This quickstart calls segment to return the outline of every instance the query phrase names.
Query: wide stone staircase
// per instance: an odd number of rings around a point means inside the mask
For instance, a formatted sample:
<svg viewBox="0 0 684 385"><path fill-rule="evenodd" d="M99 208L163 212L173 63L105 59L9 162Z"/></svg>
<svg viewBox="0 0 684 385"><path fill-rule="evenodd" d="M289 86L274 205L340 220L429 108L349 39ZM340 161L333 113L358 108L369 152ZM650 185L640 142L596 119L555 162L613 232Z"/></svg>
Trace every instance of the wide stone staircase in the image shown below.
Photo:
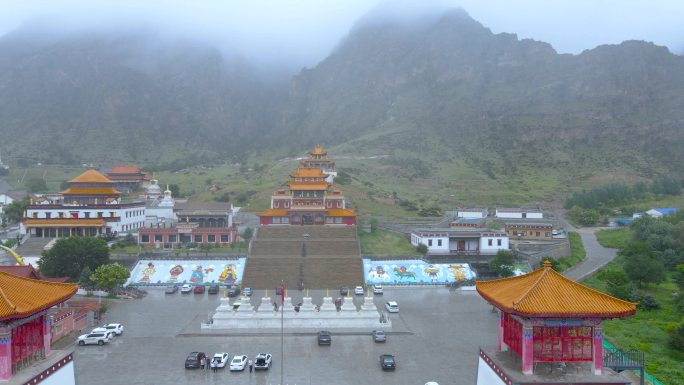
<svg viewBox="0 0 684 385"><path fill-rule="evenodd" d="M256 237L252 242L252 249L247 261L243 279L243 285L257 289L273 289L283 281L288 289L296 289L303 283L304 288L315 289L339 289L342 285L351 287L363 284L363 270L358 241L355 227L299 226L265 226L259 228Z"/></svg>

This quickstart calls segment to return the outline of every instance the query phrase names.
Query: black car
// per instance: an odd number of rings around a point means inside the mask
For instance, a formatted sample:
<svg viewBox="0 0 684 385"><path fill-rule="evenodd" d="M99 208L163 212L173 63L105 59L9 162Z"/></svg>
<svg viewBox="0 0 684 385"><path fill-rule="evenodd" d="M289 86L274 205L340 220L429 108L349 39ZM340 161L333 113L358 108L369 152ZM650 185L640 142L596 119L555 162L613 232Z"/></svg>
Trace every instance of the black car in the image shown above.
<svg viewBox="0 0 684 385"><path fill-rule="evenodd" d="M345 286L344 286L342 287L341 287L340 291L340 295L345 296L347 296L349 292L349 288Z"/></svg>
<svg viewBox="0 0 684 385"><path fill-rule="evenodd" d="M317 337L318 341L318 345L331 345L331 335L329 331L319 331Z"/></svg>
<svg viewBox="0 0 684 385"><path fill-rule="evenodd" d="M382 369L385 370L394 370L396 367L395 363L395 359L393 355L385 354L380 356L380 364Z"/></svg>
<svg viewBox="0 0 684 385"><path fill-rule="evenodd" d="M208 294L218 294L219 292L219 285L210 285L208 289Z"/></svg>
<svg viewBox="0 0 684 385"><path fill-rule="evenodd" d="M191 352L187 357L185 361L185 368L188 369L195 369L200 368L202 358L206 359L206 354L202 352Z"/></svg>
<svg viewBox="0 0 684 385"><path fill-rule="evenodd" d="M240 289L237 287L233 286L229 288L227 293L228 297L237 297L240 293Z"/></svg>

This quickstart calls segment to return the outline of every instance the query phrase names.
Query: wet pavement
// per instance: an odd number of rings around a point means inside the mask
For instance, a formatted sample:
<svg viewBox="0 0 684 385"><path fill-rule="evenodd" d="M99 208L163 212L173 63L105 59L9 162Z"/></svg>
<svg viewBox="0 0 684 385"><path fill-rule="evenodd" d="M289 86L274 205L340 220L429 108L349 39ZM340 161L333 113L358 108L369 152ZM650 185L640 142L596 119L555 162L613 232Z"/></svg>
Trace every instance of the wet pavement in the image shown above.
<svg viewBox="0 0 684 385"><path fill-rule="evenodd" d="M281 384L281 364L283 384L423 384L429 380L443 384L471 385L475 383L478 346L496 344L496 315L491 308L475 291L465 292L443 288L386 288L384 295L375 296L375 302L380 308L387 300L397 300L401 313L391 315L393 324L386 343L374 343L368 330L332 330L332 346L318 346L314 331L285 329L282 337L271 330L264 334L252 332L241 335L230 330L217 334L201 332L200 325L219 304L219 295L164 294L163 289L150 289L146 299L128 301L116 300L109 307L103 322L119 322L125 325L125 333L106 346L76 346L74 354L77 385L103 384L240 384L272 385ZM274 356L271 370L256 372L231 372L226 368L216 372L184 369L184 359L190 351L201 351L211 355L216 352L228 352L230 356L247 354L252 360L257 353L270 353ZM383 373L378 360L381 354L396 355L397 370ZM311 293L315 303L320 302L323 292ZM254 302L260 301L262 292L254 291ZM299 292L290 292L293 298L300 296Z"/></svg>

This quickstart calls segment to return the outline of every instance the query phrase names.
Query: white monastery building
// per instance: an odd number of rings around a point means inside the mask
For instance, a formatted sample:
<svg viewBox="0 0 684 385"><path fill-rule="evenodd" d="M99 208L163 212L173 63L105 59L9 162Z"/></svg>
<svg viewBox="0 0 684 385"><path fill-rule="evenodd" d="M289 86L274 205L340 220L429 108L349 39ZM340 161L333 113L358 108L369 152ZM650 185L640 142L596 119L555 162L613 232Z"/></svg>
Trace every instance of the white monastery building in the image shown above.
<svg viewBox="0 0 684 385"><path fill-rule="evenodd" d="M495 254L500 250L509 250L509 239L507 234L501 231L485 229L463 229L441 228L433 228L431 229L416 229L411 232L411 245L416 246L423 244L427 246L429 254L477 254L490 255Z"/></svg>
<svg viewBox="0 0 684 385"><path fill-rule="evenodd" d="M538 209L531 209L509 208L497 208L495 215L497 218L516 219L543 219L543 212Z"/></svg>

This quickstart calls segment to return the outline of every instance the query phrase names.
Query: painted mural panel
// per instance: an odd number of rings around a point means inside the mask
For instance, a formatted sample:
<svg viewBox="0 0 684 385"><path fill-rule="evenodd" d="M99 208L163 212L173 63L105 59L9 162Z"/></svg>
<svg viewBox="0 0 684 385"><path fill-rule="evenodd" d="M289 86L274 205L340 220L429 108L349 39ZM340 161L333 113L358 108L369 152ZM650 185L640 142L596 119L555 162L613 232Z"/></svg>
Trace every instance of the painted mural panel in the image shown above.
<svg viewBox="0 0 684 385"><path fill-rule="evenodd" d="M150 285L189 284L197 285L208 284L216 284L227 285L240 284L243 276L245 264L245 257L234 260L195 260L191 261L183 260L140 260L132 271L127 285Z"/></svg>
<svg viewBox="0 0 684 385"><path fill-rule="evenodd" d="M364 279L367 284L443 284L455 282L468 284L473 282L477 276L467 263L429 264L422 260L405 260L373 261L369 259L363 259L364 271Z"/></svg>

